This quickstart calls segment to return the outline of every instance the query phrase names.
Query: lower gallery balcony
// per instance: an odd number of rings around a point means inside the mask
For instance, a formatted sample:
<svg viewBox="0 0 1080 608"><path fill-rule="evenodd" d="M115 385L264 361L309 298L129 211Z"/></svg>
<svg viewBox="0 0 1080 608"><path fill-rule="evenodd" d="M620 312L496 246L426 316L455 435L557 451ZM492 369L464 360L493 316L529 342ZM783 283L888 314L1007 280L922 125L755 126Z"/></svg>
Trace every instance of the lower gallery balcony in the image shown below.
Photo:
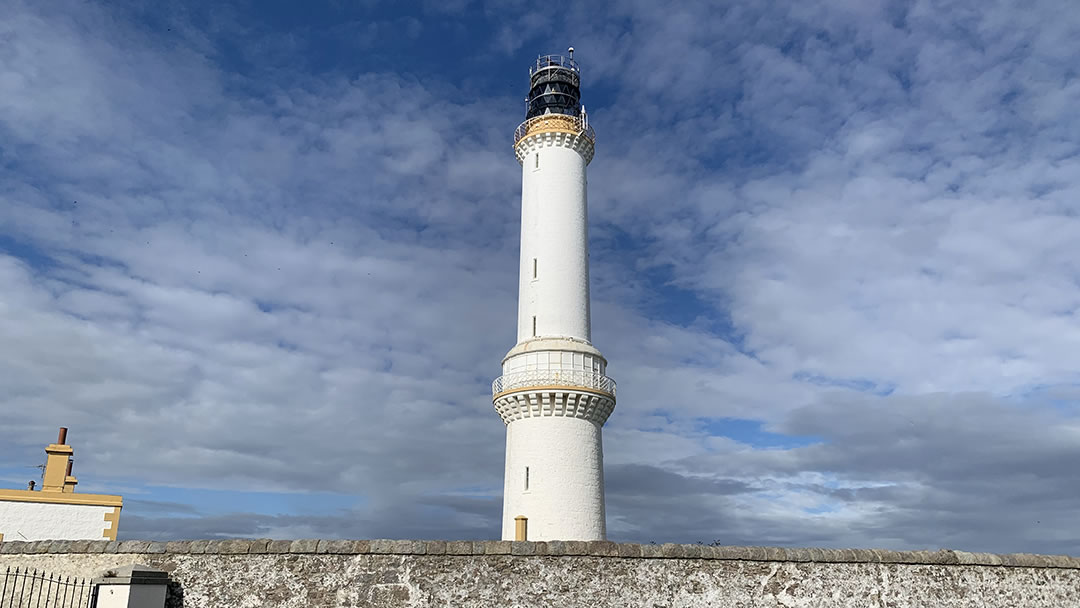
<svg viewBox="0 0 1080 608"><path fill-rule="evenodd" d="M550 369L543 369L508 373L495 379L492 385L492 393L495 398L507 393L534 388L564 387L581 389L598 392L608 395L614 399L616 391L616 382L611 378L601 373L582 370Z"/></svg>

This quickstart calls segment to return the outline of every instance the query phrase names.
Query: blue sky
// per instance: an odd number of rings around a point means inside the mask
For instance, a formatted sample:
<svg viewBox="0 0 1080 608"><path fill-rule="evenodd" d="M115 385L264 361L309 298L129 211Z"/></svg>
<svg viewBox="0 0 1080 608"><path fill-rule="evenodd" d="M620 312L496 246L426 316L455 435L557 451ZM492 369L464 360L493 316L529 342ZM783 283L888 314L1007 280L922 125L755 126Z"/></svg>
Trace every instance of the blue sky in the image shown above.
<svg viewBox="0 0 1080 608"><path fill-rule="evenodd" d="M605 430L609 533L614 540L1076 553L1080 442L1077 217L1079 121L1075 118L1080 21L1068 3L942 2L660 3L378 2L273 3L14 2L0 8L0 486L23 488L59 425L69 426L82 490L123 493L122 538L295 537L493 538L498 535L504 427L490 404L490 383L515 336L519 171L511 149L533 56L575 46L598 147L589 175L594 343L608 356L621 399Z"/></svg>

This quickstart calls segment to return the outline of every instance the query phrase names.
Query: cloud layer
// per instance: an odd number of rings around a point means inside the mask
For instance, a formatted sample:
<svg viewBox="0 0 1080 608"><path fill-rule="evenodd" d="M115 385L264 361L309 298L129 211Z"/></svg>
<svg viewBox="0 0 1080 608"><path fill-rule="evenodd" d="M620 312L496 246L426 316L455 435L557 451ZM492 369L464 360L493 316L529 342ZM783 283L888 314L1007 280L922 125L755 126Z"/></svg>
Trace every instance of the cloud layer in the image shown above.
<svg viewBox="0 0 1080 608"><path fill-rule="evenodd" d="M605 432L610 535L619 540L1061 552L1080 552L1071 516L1080 506L1072 463L1080 451L1077 410L1078 266L1069 246L1079 238L1075 70L1078 19L1050 1L1019 12L1006 3L889 2L660 6L628 1L531 12L529 5L464 3L450 11L394 15L356 10L283 28L270 16L198 9L165 13L136 3L109 8L16 2L0 9L0 412L0 474L9 486L22 484L57 425L69 425L86 489L126 492L122 535L159 538L213 536L494 537L500 508L503 427L490 405L488 385L514 338L518 179L507 137L518 121L528 57L573 43L584 66L584 96L601 141L590 171L594 337L620 386L620 403Z"/></svg>

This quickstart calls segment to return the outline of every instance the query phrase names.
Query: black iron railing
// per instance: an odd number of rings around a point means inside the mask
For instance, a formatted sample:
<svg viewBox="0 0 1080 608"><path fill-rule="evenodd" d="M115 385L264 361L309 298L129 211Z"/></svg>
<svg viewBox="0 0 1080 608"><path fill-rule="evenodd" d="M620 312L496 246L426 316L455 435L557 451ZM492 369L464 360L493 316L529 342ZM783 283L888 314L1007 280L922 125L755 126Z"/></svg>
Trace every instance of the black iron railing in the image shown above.
<svg viewBox="0 0 1080 608"><path fill-rule="evenodd" d="M50 574L34 569L9 567L4 571L0 585L0 608L96 608L96 593L91 580Z"/></svg>
<svg viewBox="0 0 1080 608"><path fill-rule="evenodd" d="M537 58L535 67L530 68L530 75L538 71L549 68L565 68L577 72L581 71L578 65L572 58L560 55L542 55Z"/></svg>

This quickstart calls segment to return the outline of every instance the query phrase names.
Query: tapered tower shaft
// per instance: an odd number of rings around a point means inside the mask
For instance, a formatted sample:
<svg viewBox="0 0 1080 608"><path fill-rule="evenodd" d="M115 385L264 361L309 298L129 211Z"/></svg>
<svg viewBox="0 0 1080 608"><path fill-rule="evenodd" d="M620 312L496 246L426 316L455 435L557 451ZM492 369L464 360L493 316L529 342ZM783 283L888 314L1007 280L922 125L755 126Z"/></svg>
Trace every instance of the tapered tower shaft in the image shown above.
<svg viewBox="0 0 1080 608"><path fill-rule="evenodd" d="M503 360L503 375L493 383L494 405L507 427L502 538L514 539L517 517L527 517L528 540L596 540L606 538L601 429L615 405L615 382L605 375L607 361L591 343L586 168L594 154L595 136L580 101L580 71L571 57L541 56L531 71L526 119L515 132L515 152L522 169L522 202L517 343Z"/></svg>

